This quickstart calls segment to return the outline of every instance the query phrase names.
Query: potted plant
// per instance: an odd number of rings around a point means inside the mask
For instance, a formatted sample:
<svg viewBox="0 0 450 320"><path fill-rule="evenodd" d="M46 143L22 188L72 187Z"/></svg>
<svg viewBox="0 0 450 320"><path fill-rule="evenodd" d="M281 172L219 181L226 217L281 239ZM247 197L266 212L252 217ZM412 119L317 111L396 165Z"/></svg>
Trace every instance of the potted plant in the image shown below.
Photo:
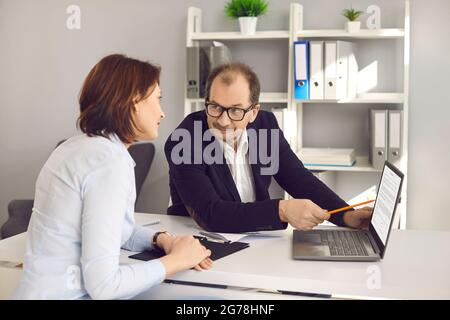
<svg viewBox="0 0 450 320"><path fill-rule="evenodd" d="M225 6L225 13L230 17L239 20L240 28L242 35L251 35L255 33L257 21L257 17L267 12L268 4L265 0L230 0Z"/></svg>
<svg viewBox="0 0 450 320"><path fill-rule="evenodd" d="M358 11L352 8L351 9L347 9L343 10L342 15L349 20L346 23L346 28L347 32L353 33L354 32L358 32L360 29L361 22L360 21L356 21L363 13L362 11Z"/></svg>

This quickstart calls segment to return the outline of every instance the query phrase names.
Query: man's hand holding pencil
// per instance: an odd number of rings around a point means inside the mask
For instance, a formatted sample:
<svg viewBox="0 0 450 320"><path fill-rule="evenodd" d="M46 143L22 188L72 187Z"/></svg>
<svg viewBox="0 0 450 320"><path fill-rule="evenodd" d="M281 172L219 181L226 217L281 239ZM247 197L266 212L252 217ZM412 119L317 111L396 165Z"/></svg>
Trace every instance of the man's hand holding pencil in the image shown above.
<svg viewBox="0 0 450 320"><path fill-rule="evenodd" d="M362 229L368 227L373 213L373 208L367 206L356 210L349 210L356 207L376 201L374 200L370 200L330 211L327 211L321 208L309 199L291 199L289 200L281 200L279 204L279 214L281 221L287 222L297 229L306 231L312 229L324 221L329 219L332 214L345 211L343 218L344 223L349 227L353 228Z"/></svg>

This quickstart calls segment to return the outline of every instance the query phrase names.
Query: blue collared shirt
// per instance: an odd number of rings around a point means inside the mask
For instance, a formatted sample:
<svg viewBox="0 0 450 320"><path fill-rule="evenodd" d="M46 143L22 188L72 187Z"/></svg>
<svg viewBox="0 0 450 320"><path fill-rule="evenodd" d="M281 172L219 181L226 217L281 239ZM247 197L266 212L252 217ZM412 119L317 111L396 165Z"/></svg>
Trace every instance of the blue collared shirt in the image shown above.
<svg viewBox="0 0 450 320"><path fill-rule="evenodd" d="M134 170L134 162L123 143L114 134L108 139L101 137L89 137L85 135L78 135L71 138L54 150L39 174L36 184L34 208L28 230L27 246L24 258L24 268L22 277L13 297L17 299L78 299L88 294L93 299L112 299L129 298L163 281L165 274L164 265L158 260L126 265L119 265L120 250L140 251L151 249L151 242L155 231L134 225L134 205L136 197Z"/></svg>

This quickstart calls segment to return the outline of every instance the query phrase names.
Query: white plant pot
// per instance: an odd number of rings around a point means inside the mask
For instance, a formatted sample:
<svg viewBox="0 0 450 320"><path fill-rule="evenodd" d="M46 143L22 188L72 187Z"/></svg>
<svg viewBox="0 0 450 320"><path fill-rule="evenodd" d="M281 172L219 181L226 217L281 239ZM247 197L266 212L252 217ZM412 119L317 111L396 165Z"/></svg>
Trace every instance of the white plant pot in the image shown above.
<svg viewBox="0 0 450 320"><path fill-rule="evenodd" d="M361 22L359 21L347 21L346 24L346 28L347 32L352 33L354 33L360 31Z"/></svg>
<svg viewBox="0 0 450 320"><path fill-rule="evenodd" d="M257 17L239 17L238 19L239 21L241 34L246 35L251 35L255 34L256 30L257 21Z"/></svg>

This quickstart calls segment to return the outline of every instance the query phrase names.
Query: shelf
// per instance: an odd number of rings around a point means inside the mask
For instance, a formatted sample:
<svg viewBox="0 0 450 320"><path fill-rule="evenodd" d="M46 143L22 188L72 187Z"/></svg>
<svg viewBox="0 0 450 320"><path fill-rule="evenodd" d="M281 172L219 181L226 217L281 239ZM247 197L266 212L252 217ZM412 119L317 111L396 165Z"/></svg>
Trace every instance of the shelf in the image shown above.
<svg viewBox="0 0 450 320"><path fill-rule="evenodd" d="M334 29L312 30L302 30L295 35L300 38L343 38L366 39L404 38L404 29L392 28L390 29L382 29L374 30L362 29L361 31L354 33L349 33L343 29ZM289 39L289 31L283 30L278 30L276 31L258 31L252 35L243 35L239 32L200 32L191 34L191 39L195 41L218 40L252 40L275 39Z"/></svg>
<svg viewBox="0 0 450 320"><path fill-rule="evenodd" d="M287 93L283 92L262 92L260 95L260 102L263 103L286 103L288 102Z"/></svg>
<svg viewBox="0 0 450 320"><path fill-rule="evenodd" d="M252 35L243 35L239 32L209 32L191 33L191 39L195 41L206 40L251 40L274 39L289 39L289 31L280 30L278 31L259 31Z"/></svg>
<svg viewBox="0 0 450 320"><path fill-rule="evenodd" d="M380 169L376 169L372 167L368 160L368 156L356 156L356 163L354 166L350 167L327 166L321 166L323 165L315 166L311 166L305 165L306 168L310 170L321 171L328 171L351 172L381 172L381 170Z"/></svg>
<svg viewBox="0 0 450 320"><path fill-rule="evenodd" d="M260 103L287 103L288 101L287 97L287 93L283 92L261 92L260 97ZM201 98L197 98L199 99L187 99L189 102L194 103L203 103L205 99Z"/></svg>
<svg viewBox="0 0 450 320"><path fill-rule="evenodd" d="M388 29L378 29L372 30L366 29L362 29L358 32L350 33L343 29L305 30L300 31L295 35L300 38L342 38L365 39L374 39L397 38L403 38L405 33L404 34L404 29L394 28Z"/></svg>
<svg viewBox="0 0 450 320"><path fill-rule="evenodd" d="M379 103L383 104L390 103L404 103L404 93L364 93L357 96L353 98L349 98L337 100L325 100L317 99L299 100L295 100L296 102L301 103L339 103L343 104L368 103Z"/></svg>

